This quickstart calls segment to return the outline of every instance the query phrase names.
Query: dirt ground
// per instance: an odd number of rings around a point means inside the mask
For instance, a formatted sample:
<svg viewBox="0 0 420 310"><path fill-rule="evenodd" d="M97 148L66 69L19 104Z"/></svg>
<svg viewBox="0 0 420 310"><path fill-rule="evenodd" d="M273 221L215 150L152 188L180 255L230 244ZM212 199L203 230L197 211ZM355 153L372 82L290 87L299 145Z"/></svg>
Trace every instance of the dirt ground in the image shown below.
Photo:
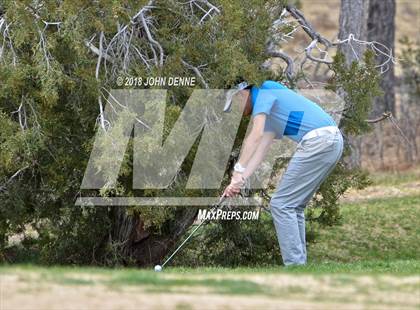
<svg viewBox="0 0 420 310"><path fill-rule="evenodd" d="M352 189L348 190L345 194L340 200L340 202L359 202L371 199L379 199L395 197L400 197L409 196L420 195L420 180L416 181L406 182L392 186L379 185L369 186L362 190L358 190Z"/></svg>

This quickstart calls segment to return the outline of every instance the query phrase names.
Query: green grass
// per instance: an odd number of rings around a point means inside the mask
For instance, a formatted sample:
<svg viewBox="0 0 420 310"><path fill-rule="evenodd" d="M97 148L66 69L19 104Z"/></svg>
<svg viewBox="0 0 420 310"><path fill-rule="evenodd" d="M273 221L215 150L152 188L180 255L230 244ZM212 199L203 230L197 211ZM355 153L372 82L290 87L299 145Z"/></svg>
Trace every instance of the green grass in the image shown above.
<svg viewBox="0 0 420 310"><path fill-rule="evenodd" d="M340 225L329 227L315 227L316 240L308 246L309 262L306 266L285 267L281 266L228 268L213 267L197 268L188 268L167 266L162 273L155 273L152 268L111 268L68 266L10 265L0 265L0 277L10 275L27 285L20 288L17 293L23 296L32 294L36 300L38 293L49 289L49 284L59 285L65 288L79 287L94 292L98 286L105 287L106 291L129 292L136 294L158 293L170 299L172 294L182 294L191 298L184 302L173 305L176 309L191 309L196 301L196 296L204 294L217 294L227 298L231 296L255 296L278 300L304 301L319 306L323 303L338 303L344 308L349 307L355 303L362 308L383 308L392 309L409 308L418 309L419 302L413 296L419 292L419 282L415 280L420 274L420 195L381 199L371 199L356 203L346 203L342 205L342 219ZM393 175L388 178L375 174L374 185L395 186L414 181L414 177L405 175ZM234 301L229 305L236 305Z"/></svg>
<svg viewBox="0 0 420 310"><path fill-rule="evenodd" d="M284 268L280 266L249 268L196 268L198 269L165 267L165 273L188 273L210 274L227 272L232 273L300 273L321 274L350 273L354 274L377 273L408 274L419 273L420 265L420 195L394 198L369 200L358 203L347 203L342 206L342 220L340 225L329 227L317 227L315 243L310 243L308 247L309 265L293 268ZM45 277L56 275L60 280L69 282L78 281L82 284L90 284L88 280L81 280L67 279L61 275L69 272L87 272L95 274L108 274L116 275L111 282L116 283L123 282L135 284L141 282L147 283L160 280L149 270L139 271L135 269L106 269L90 267L81 268L77 267L52 267L48 269L29 265L14 265L19 269L46 271ZM0 273L14 270L15 266L0 266ZM213 282L207 284L214 287L225 285L222 283ZM240 289L246 291L245 287Z"/></svg>
<svg viewBox="0 0 420 310"><path fill-rule="evenodd" d="M238 268L216 267L191 268L177 267L166 267L162 273L156 273L150 268L112 268L90 267L73 267L55 266L45 267L33 265L4 265L0 266L0 274L12 274L16 272L31 272L40 273L43 279L56 280L66 282L65 280L69 274L75 275L80 274L89 274L95 276L112 276L112 283L123 283L135 285L139 283L154 284L160 284L160 279L155 275L164 274L204 274L213 275L229 273L238 275L251 273L258 274L317 274L321 275L328 274L352 274L356 275L365 274L380 274L401 275L420 274L420 260L397 260L387 261L377 260L353 262L349 263L334 262L310 263L304 266L274 267L242 267ZM90 280L82 280L73 282L76 284L89 284ZM72 284L71 279L67 283Z"/></svg>
<svg viewBox="0 0 420 310"><path fill-rule="evenodd" d="M45 267L30 265L22 265L6 266L4 265L0 267L0 275L19 275L19 280L29 283L54 283L62 285L73 286L102 284L107 286L111 289L118 290L123 287L131 286L136 287L141 287L149 292L174 292L185 291L189 288L196 287L207 288L211 293L235 295L271 294L268 286L260 284L244 279L234 279L235 274L254 273L259 272L251 269L238 271L225 268L196 269L174 268L169 268L163 273L157 273L149 269L119 268L112 269L108 268L70 267ZM217 275L228 275L228 278L217 279L211 277ZM88 280L82 277L87 275L91 278ZM197 278L200 274L206 276Z"/></svg>
<svg viewBox="0 0 420 310"><path fill-rule="evenodd" d="M149 268L145 269L125 268L64 267L60 266L45 267L30 265L16 265L8 266L4 265L0 267L0 275L14 275L19 277L19 282L24 282L30 284L23 293L36 292L42 285L50 283L61 285L66 287L81 286L93 289L97 285L103 285L113 291L121 291L128 287L144 292L165 293L185 293L191 295L200 294L204 291L209 294L236 295L249 296L256 295L274 298L300 298L308 293L305 281L309 275L321 286L326 285L326 291L321 290L318 294L307 298L314 298L324 301L350 302L345 295L336 296L331 294L335 287L355 289L369 301L370 289L392 292L415 293L418 289L418 284L411 282L398 282L398 278L406 276L420 275L420 260L400 261L388 262L376 261L349 263L332 263L310 264L305 266L287 267L247 268L166 268L162 273L157 273ZM298 282L281 285L282 281L289 281L284 278L273 287L272 282L257 282L255 276L265 280L270 275L270 281L276 281L277 276L303 277ZM362 279L369 276L371 280L367 285Z"/></svg>
<svg viewBox="0 0 420 310"><path fill-rule="evenodd" d="M341 209L342 219L340 225L323 228L319 227L315 228L316 235L315 242L309 245L308 252L312 261L317 262L333 261L338 262L350 262L379 260L384 261L401 260L420 260L420 244L419 240L420 232L420 196L416 196L382 199L376 199L358 203L344 204Z"/></svg>

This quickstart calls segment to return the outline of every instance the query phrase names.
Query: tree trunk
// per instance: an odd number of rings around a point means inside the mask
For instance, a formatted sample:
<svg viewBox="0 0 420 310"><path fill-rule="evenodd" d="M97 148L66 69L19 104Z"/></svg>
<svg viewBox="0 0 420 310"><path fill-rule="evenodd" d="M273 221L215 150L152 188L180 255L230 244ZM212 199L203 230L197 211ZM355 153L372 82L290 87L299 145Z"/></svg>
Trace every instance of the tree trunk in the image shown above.
<svg viewBox="0 0 420 310"><path fill-rule="evenodd" d="M339 39L343 40L348 38L350 34L353 34L355 39L366 40L367 38L367 25L369 4L369 0L342 0L341 4L339 22ZM354 42L350 42L350 44L345 44L340 46L340 50L345 56L347 65L349 65L354 61L358 61L362 59L365 49L365 45L358 44ZM361 162L361 144L360 137L356 137L348 136L348 142L351 147L351 154L345 159L346 163L349 168L356 168L360 166Z"/></svg>
<svg viewBox="0 0 420 310"><path fill-rule="evenodd" d="M128 214L125 208L120 207L115 209L114 215L115 219L112 240L111 242L118 245L118 254L124 263L134 263L139 266L149 266L161 263L163 259L167 254L177 243L177 242L193 223L197 213L197 208L182 208L176 218L176 222L172 225L167 225L170 227L165 233L159 234L154 234L148 231L144 227L144 223L139 215Z"/></svg>
<svg viewBox="0 0 420 310"><path fill-rule="evenodd" d="M370 0L369 5L369 16L367 26L367 36L369 41L376 41L386 46L394 52L395 30L395 19L396 5L395 0ZM372 109L372 116L377 116L386 111L391 111L395 116L395 94L394 87L395 83L394 66L390 61L388 70L382 76L381 85L384 95L375 99ZM381 64L386 61L386 56L379 53L376 57L378 63Z"/></svg>
<svg viewBox="0 0 420 310"><path fill-rule="evenodd" d="M342 0L341 5L339 21L339 39L342 40L348 38L349 34L353 34L356 39L367 40L367 24L368 16L369 0ZM341 45L340 50L345 55L347 63L350 64L354 61L358 61L362 57L365 50L365 45L357 44L353 42L352 47L348 44Z"/></svg>

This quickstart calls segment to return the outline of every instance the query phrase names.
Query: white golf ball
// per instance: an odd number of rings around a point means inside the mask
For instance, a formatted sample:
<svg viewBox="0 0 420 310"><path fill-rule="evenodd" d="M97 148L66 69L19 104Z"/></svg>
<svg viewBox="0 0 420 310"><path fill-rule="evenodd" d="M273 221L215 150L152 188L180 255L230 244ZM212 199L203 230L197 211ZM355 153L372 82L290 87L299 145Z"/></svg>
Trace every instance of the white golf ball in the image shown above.
<svg viewBox="0 0 420 310"><path fill-rule="evenodd" d="M162 267L160 265L156 265L154 268L155 273L156 272L158 272L162 271Z"/></svg>

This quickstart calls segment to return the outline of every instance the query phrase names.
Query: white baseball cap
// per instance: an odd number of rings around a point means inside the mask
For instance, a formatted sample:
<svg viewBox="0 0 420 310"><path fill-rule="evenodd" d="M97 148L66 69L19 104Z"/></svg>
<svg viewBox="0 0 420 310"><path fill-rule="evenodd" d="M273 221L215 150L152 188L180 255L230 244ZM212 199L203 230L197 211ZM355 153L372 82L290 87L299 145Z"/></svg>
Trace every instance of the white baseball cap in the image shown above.
<svg viewBox="0 0 420 310"><path fill-rule="evenodd" d="M224 107L223 112L229 112L231 109L232 101L233 97L240 91L249 88L250 85L246 82L242 82L238 84L237 84L235 88L228 91L226 95L226 99Z"/></svg>

